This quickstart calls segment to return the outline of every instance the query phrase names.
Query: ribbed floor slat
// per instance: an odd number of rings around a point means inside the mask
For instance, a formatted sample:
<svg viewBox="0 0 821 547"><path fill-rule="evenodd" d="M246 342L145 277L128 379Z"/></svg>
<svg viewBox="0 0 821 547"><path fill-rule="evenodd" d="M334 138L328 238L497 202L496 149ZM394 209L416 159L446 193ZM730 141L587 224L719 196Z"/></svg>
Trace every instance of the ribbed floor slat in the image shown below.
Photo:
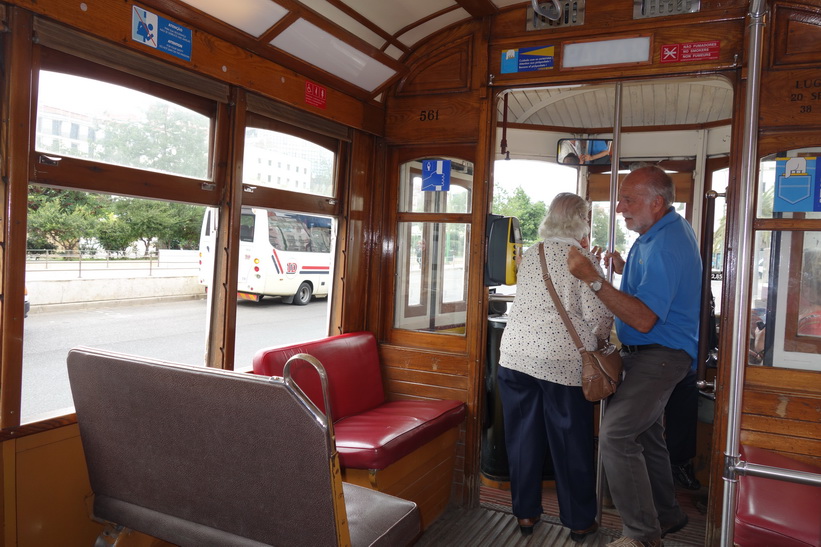
<svg viewBox="0 0 821 547"><path fill-rule="evenodd" d="M481 507L472 509L458 508L451 508L427 529L415 545L419 547L557 547L602 547L620 536L620 530L601 528L598 533L585 539L582 543L573 542L570 538L568 530L559 524L550 521L548 516L543 516L542 521L535 527L532 536L523 537L512 514L493 509ZM664 540L665 547L688 547L695 544L676 541L669 537Z"/></svg>

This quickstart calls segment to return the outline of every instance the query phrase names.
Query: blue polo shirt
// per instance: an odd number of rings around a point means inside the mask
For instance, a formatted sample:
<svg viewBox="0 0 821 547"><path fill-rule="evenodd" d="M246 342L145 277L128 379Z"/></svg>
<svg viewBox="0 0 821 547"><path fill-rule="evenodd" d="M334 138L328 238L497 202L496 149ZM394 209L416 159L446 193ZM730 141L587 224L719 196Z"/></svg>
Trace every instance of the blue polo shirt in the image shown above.
<svg viewBox="0 0 821 547"><path fill-rule="evenodd" d="M627 345L660 344L671 348L684 350L693 358L697 356L702 274L701 259L693 230L689 223L671 208L665 215L635 241L629 253L622 276L621 287L622 291L639 299L655 313L659 320L648 333L642 333L615 317L618 340Z"/></svg>

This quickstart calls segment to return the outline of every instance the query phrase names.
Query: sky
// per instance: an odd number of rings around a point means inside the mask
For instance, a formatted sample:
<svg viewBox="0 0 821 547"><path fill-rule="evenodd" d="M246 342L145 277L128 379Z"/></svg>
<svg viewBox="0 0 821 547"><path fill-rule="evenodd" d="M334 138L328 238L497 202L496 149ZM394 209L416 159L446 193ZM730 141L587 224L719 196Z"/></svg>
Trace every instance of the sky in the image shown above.
<svg viewBox="0 0 821 547"><path fill-rule="evenodd" d="M510 196L520 185L533 202L542 201L549 206L555 196L562 192L576 192L577 169L547 162L528 160L499 160L495 162L494 181L495 188L503 188Z"/></svg>

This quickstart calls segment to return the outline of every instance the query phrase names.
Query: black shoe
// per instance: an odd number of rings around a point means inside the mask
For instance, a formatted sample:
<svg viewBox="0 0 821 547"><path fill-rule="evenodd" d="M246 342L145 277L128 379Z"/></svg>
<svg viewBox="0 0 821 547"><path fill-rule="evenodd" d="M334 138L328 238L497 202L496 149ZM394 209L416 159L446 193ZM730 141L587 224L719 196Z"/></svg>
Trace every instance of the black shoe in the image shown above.
<svg viewBox="0 0 821 547"><path fill-rule="evenodd" d="M535 525L540 521L540 517L535 518L521 519L516 519L522 536L530 536L533 532Z"/></svg>
<svg viewBox="0 0 821 547"><path fill-rule="evenodd" d="M673 477L678 484L687 489L692 490L699 490L702 486L694 474L692 463L688 462L687 464L681 465L671 465Z"/></svg>
<svg viewBox="0 0 821 547"><path fill-rule="evenodd" d="M588 536L593 534L597 532L599 526L597 522L594 522L591 526L585 529L581 530L570 530L570 538L575 542L582 542Z"/></svg>
<svg viewBox="0 0 821 547"><path fill-rule="evenodd" d="M685 513L682 521L667 528L662 530L661 536L662 538L669 534L675 533L679 531L685 527L688 523L688 517Z"/></svg>

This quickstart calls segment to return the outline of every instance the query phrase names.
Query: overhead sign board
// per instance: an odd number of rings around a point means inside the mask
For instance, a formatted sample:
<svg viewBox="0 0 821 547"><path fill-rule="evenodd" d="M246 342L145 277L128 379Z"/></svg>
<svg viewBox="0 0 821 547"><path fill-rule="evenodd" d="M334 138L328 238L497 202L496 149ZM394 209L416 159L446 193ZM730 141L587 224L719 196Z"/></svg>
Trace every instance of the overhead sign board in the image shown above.
<svg viewBox="0 0 821 547"><path fill-rule="evenodd" d="M501 74L544 70L551 70L554 66L554 58L555 45L502 50L501 70Z"/></svg>
<svg viewBox="0 0 821 547"><path fill-rule="evenodd" d="M187 61L191 61L192 45L192 30L137 6L132 6L132 39L147 46L164 52Z"/></svg>

